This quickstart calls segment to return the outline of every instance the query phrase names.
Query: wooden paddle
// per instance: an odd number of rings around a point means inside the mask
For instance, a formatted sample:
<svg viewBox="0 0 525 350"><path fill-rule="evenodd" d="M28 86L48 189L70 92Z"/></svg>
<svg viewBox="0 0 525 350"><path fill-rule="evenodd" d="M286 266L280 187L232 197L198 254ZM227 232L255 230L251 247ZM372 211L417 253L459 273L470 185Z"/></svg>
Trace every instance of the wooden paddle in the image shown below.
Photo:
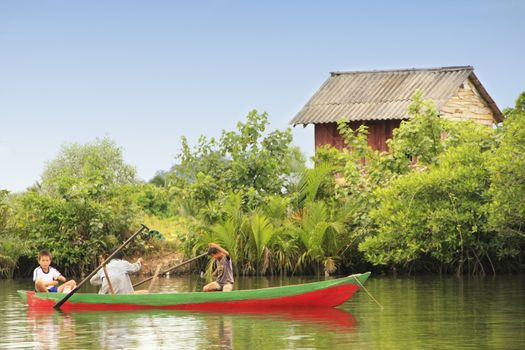
<svg viewBox="0 0 525 350"><path fill-rule="evenodd" d="M207 255L207 253L204 253L200 255L188 260L181 263L173 267L159 273L158 275L161 276L178 268L189 263L202 257ZM139 286L140 285L154 278L154 276L147 278L133 285L133 287Z"/></svg>
<svg viewBox="0 0 525 350"><path fill-rule="evenodd" d="M107 258L92 272L83 280L70 292L54 305L55 309L59 310L62 305L74 294L93 276L102 268L119 252L128 244L138 235L145 229L149 231L149 228L145 225L141 223L141 228L138 230L130 237L120 246Z"/></svg>

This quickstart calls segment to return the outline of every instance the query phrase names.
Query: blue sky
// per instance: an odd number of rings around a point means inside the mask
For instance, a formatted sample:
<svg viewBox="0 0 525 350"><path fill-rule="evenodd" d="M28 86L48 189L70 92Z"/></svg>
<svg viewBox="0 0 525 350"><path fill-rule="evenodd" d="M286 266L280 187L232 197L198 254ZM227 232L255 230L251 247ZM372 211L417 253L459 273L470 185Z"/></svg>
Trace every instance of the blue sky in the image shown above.
<svg viewBox="0 0 525 350"><path fill-rule="evenodd" d="M519 93L525 90L525 0L471 1L195 1L56 1L44 0L32 1L0 0L0 188L21 191L38 181L46 162L54 158L64 143L75 142L83 143L108 135L123 149L126 162L136 166L140 179L149 180L157 171L170 168L180 147L180 137L184 134L193 144L200 135L219 136L222 129L231 130L252 108L268 112L272 128L286 128L292 118L333 71L471 65L500 108L512 106ZM296 127L293 132L295 142L310 157L313 153L313 128Z"/></svg>

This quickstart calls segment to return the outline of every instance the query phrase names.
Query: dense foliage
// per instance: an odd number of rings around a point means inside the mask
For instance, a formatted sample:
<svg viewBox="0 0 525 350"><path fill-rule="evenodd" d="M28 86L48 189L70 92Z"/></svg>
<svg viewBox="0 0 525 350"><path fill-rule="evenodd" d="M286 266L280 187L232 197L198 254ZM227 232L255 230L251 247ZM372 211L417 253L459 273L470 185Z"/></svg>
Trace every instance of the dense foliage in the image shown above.
<svg viewBox="0 0 525 350"><path fill-rule="evenodd" d="M40 249L52 250L54 263L61 267L62 272L68 274L80 273L90 269L97 263L98 255L107 252L122 241L125 236L136 224L136 218L139 208L135 199L136 185L135 170L123 162L121 150L111 141L105 138L85 145L75 144L64 146L57 158L47 164L40 183L22 194L13 196L11 206L13 213L13 230L25 241L31 242L32 251L29 257L34 258Z"/></svg>
<svg viewBox="0 0 525 350"><path fill-rule="evenodd" d="M515 108L509 108L504 111L507 118L502 127L498 130L496 144L493 148L491 160L487 163L490 174L490 188L488 194L491 200L487 208L489 215L488 229L496 232L501 239L510 243L502 247L501 255L519 255L523 250L523 244L525 236L525 108L525 93L522 93L517 100Z"/></svg>
<svg viewBox="0 0 525 350"><path fill-rule="evenodd" d="M20 257L30 254L30 247L29 242L19 237L12 228L12 224L11 221L13 214L12 210L8 202L8 191L4 190L0 190L0 277L11 277L15 268L16 268Z"/></svg>
<svg viewBox="0 0 525 350"><path fill-rule="evenodd" d="M74 273L90 270L98 254L110 251L143 219L161 232L178 251L189 257L201 253L211 241L221 243L231 254L236 274L340 273L366 269L393 271L485 274L523 269L525 235L525 93L519 97L515 107L504 110L506 118L502 125L492 128L469 122L451 122L440 118L432 101L424 101L417 92L408 111L411 117L395 130L387 152L378 152L368 147L366 126L353 130L342 120L338 129L346 144L345 150L324 147L317 150L313 168L306 168L304 158L292 142L290 130L268 132L268 115L253 111L232 131L224 131L219 139L201 137L193 149L184 138L177 162L169 171L160 172L148 183L137 182L133 168L123 162L121 149L105 138L86 145L68 145L45 169L41 182L22 194L0 193L0 273L9 277L21 257L33 257L40 248L52 249L57 266ZM145 250L144 242L139 240L133 249Z"/></svg>

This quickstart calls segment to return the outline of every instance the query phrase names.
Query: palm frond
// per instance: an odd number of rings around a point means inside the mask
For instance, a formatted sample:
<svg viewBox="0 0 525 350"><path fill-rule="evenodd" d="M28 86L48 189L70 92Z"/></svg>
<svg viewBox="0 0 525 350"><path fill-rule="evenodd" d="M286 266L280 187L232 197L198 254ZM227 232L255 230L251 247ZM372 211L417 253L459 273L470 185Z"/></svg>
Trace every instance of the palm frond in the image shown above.
<svg viewBox="0 0 525 350"><path fill-rule="evenodd" d="M306 169L303 174L300 181L299 186L299 206L302 207L306 202L313 201L316 197L321 186L332 174L333 170L333 166L327 163L317 164L313 169Z"/></svg>

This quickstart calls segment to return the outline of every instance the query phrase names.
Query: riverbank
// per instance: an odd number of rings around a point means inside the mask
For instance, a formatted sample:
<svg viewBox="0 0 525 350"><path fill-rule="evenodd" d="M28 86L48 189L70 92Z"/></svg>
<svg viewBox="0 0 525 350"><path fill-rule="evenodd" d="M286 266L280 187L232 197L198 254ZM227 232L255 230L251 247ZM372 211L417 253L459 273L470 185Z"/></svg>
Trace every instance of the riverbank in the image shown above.
<svg viewBox="0 0 525 350"><path fill-rule="evenodd" d="M186 260L183 255L179 252L171 251L173 252L164 252L149 254L143 257L144 261L141 269L139 273L145 276L150 276L154 274L156 270L159 265L161 266L161 271L166 270L179 264ZM178 275L187 274L191 272L195 267L194 263L187 264L180 267L171 272L170 271L170 275Z"/></svg>

